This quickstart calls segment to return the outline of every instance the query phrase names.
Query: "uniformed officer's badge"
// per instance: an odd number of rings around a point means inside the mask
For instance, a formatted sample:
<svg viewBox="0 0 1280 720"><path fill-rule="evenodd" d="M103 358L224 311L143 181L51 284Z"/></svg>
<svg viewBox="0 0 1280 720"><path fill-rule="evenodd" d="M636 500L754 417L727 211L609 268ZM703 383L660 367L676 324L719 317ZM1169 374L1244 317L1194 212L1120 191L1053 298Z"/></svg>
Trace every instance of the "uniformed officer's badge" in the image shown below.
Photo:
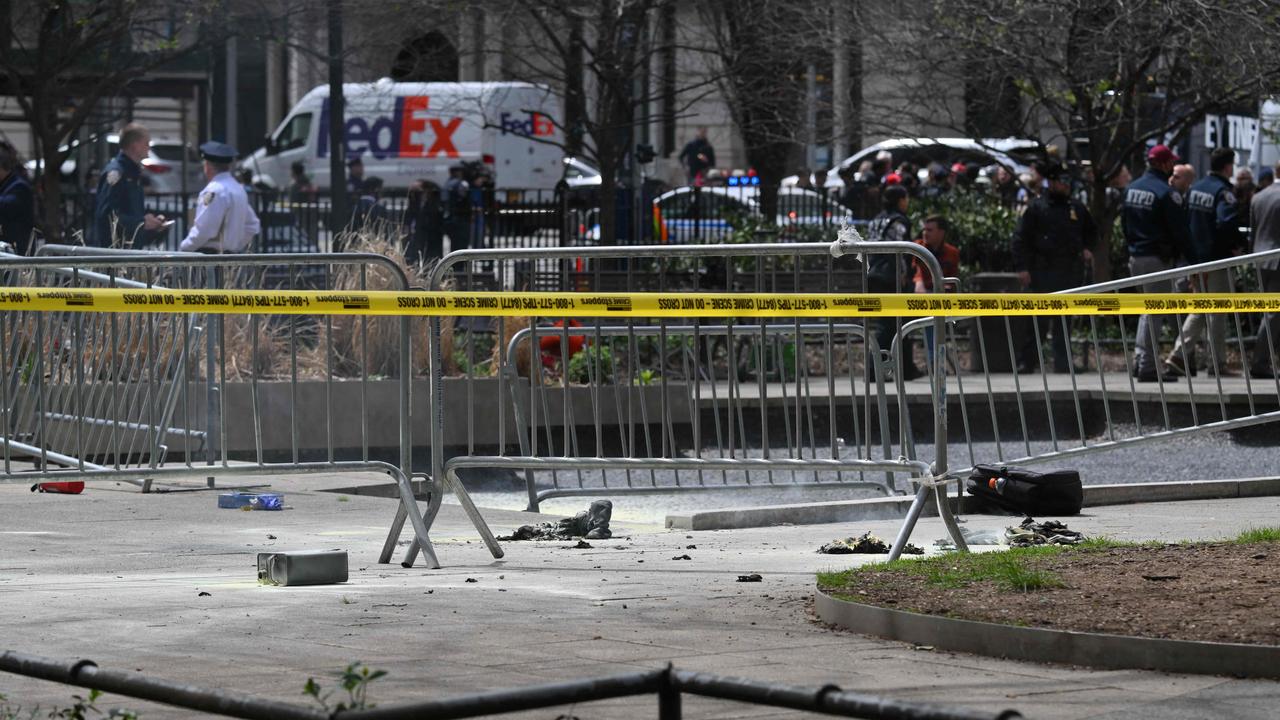
<svg viewBox="0 0 1280 720"><path fill-rule="evenodd" d="M107 173L106 177L106 181L108 185L113 185L117 183L120 179L121 175L118 170L112 169Z"/></svg>
<svg viewBox="0 0 1280 720"><path fill-rule="evenodd" d="M210 192L206 192L201 194L201 201L203 205L208 206L213 202L214 198L214 193Z"/></svg>
<svg viewBox="0 0 1280 720"><path fill-rule="evenodd" d="M1236 204L1237 200L1233 193L1229 191L1225 191L1223 194L1223 199L1225 203L1230 204Z"/></svg>
<svg viewBox="0 0 1280 720"><path fill-rule="evenodd" d="M1181 193L1175 190L1171 190L1170 195L1176 204L1182 204L1183 200Z"/></svg>

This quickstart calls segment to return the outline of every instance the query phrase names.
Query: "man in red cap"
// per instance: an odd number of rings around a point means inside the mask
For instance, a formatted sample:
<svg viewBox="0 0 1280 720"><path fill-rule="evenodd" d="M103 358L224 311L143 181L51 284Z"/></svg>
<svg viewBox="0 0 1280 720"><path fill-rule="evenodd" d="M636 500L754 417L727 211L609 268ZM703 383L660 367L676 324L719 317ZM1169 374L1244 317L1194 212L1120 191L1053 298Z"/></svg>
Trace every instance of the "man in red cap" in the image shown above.
<svg viewBox="0 0 1280 720"><path fill-rule="evenodd" d="M1153 146L1147 153L1148 169L1145 174L1130 184L1125 192L1121 214L1121 220L1130 260L1129 264L1131 275L1136 276L1167 270L1181 257L1186 257L1189 241L1189 229L1183 200L1180 192L1168 183L1178 158L1166 145ZM1158 345L1163 325L1163 315L1142 315L1139 320L1135 342L1134 373L1139 382L1168 381L1172 376L1163 373ZM1173 292L1168 280L1143 284L1142 292Z"/></svg>

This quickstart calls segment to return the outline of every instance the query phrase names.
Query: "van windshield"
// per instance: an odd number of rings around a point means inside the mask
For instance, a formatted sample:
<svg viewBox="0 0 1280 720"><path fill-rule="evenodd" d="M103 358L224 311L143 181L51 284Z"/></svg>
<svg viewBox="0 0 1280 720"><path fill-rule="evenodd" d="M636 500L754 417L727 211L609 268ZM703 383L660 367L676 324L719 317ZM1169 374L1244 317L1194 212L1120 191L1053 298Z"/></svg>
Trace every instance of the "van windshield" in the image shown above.
<svg viewBox="0 0 1280 720"><path fill-rule="evenodd" d="M279 150L286 150L304 146L309 136L312 117L312 113L301 113L291 118L277 134L274 140L275 147Z"/></svg>

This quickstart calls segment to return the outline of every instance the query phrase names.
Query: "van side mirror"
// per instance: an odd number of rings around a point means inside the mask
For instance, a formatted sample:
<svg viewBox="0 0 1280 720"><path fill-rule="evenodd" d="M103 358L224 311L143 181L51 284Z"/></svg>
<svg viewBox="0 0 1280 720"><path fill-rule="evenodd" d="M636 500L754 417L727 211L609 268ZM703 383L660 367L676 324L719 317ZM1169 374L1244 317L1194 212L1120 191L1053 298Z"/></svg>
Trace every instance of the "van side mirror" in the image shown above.
<svg viewBox="0 0 1280 720"><path fill-rule="evenodd" d="M264 146L265 150L268 155L276 154L278 151L273 139L270 135L264 136Z"/></svg>

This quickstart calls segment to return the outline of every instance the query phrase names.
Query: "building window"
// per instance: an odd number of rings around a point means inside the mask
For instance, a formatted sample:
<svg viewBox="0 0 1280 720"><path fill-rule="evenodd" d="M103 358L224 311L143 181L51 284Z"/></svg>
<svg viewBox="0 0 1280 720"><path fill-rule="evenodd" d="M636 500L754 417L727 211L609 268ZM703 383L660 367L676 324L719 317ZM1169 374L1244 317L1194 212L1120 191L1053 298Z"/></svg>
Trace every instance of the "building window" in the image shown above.
<svg viewBox="0 0 1280 720"><path fill-rule="evenodd" d="M406 41L402 46L391 69L390 75L393 80L404 82L455 82L459 80L459 58L457 48L440 32L433 31L426 34Z"/></svg>

